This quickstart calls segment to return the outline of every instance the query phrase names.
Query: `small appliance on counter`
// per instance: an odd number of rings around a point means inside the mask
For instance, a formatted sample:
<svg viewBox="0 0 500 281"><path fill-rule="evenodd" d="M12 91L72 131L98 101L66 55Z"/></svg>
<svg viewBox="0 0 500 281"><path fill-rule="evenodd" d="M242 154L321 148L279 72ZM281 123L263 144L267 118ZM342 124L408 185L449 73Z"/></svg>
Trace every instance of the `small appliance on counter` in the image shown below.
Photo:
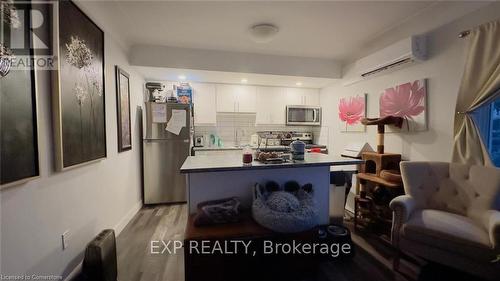
<svg viewBox="0 0 500 281"><path fill-rule="evenodd" d="M203 136L195 136L194 141L194 146L197 147L204 147L205 145L205 137Z"/></svg>
<svg viewBox="0 0 500 281"><path fill-rule="evenodd" d="M157 82L148 82L144 85L149 92L148 101L151 102L166 102L166 96L164 91L165 89L165 85L161 83Z"/></svg>
<svg viewBox="0 0 500 281"><path fill-rule="evenodd" d="M262 132L257 132L258 137L257 146L262 147L275 146L279 146L283 144L281 144L282 132L276 131L260 131ZM253 142L253 138L251 142Z"/></svg>

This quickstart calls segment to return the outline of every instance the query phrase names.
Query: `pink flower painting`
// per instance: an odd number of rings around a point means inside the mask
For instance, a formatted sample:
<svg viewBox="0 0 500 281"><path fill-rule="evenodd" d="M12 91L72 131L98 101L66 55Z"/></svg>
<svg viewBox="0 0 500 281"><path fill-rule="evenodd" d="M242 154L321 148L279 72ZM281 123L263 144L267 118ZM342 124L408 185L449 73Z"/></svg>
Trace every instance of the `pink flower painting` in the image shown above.
<svg viewBox="0 0 500 281"><path fill-rule="evenodd" d="M366 95L355 95L357 96L345 97L340 99L338 108L339 112L339 119L345 124L345 128L343 128L343 131L364 131L364 127L361 123L361 119L365 117L366 99Z"/></svg>
<svg viewBox="0 0 500 281"><path fill-rule="evenodd" d="M379 103L380 107L380 115L381 117L390 115L402 117L406 119L408 130L418 131L426 128L426 120L425 116L426 104L426 85L425 80L417 80L399 85L395 87L386 89L380 97Z"/></svg>

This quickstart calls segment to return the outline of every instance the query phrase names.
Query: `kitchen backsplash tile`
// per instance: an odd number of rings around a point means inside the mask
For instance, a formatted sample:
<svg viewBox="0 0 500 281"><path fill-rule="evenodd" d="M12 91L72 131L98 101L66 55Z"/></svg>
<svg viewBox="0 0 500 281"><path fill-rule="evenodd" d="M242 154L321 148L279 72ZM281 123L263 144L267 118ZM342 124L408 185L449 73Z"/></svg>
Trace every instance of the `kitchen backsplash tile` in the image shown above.
<svg viewBox="0 0 500 281"><path fill-rule="evenodd" d="M206 135L217 134L222 140L224 146L244 145L250 143L251 135L259 131L288 131L309 132L313 132L315 138L315 142L321 144L328 144L328 131L324 134L320 135L321 131L321 127L300 126L270 125L256 125L256 114L248 113L218 113L216 126L195 126L195 135Z"/></svg>

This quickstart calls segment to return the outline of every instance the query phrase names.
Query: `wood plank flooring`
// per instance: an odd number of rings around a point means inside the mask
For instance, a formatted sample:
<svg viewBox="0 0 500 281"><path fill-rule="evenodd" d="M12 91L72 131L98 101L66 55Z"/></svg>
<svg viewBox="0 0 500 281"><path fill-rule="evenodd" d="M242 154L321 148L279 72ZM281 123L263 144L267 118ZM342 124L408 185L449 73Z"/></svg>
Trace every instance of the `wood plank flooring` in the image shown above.
<svg viewBox="0 0 500 281"><path fill-rule="evenodd" d="M137 213L117 238L118 270L118 280L123 281L184 281L184 258L182 250L175 254L151 254L151 240L178 240L183 241L185 228L187 220L187 205L163 205L144 207ZM353 241L363 247L356 246L356 254L352 260L337 262L328 262L321 264L316 272L311 272L309 277L305 280L286 280L290 281L409 281L399 274L395 274L390 267L390 262L376 254L370 253L370 246L367 251L366 242L357 235L353 233ZM476 279L461 273L435 265L424 269L411 280L425 281L442 280L472 281ZM84 281L81 275L73 280Z"/></svg>
<svg viewBox="0 0 500 281"><path fill-rule="evenodd" d="M183 205L162 205L150 207L145 207L139 211L117 238L118 270L118 279L121 281L184 281L184 275L183 252L179 251L175 255L166 253L162 254L151 254L151 241L155 241L183 240L184 233L187 220L187 207L184 203Z"/></svg>
<svg viewBox="0 0 500 281"><path fill-rule="evenodd" d="M156 255L150 253L150 240L183 240L184 231L187 220L187 212L186 205L161 205L152 207L143 207L117 238L118 266L118 280L123 281L184 281L184 264L183 251L173 255L166 254ZM322 264L317 273L311 273L311 278L303 281L312 281L316 280L327 281L361 281L365 280L386 281L394 280L386 272L375 265L364 255L358 252L353 261L338 263L328 263Z"/></svg>

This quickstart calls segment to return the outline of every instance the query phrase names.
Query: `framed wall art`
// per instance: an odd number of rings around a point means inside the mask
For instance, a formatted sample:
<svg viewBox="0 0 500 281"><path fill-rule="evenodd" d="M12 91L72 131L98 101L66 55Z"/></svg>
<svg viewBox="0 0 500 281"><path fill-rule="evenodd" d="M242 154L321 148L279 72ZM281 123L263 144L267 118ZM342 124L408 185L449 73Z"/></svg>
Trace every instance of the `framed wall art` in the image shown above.
<svg viewBox="0 0 500 281"><path fill-rule="evenodd" d="M3 188L22 183L39 176L40 172L38 140L36 74L33 64L23 66L15 65L15 61L19 61L25 58L34 58L34 53L32 46L33 38L30 31L31 22L29 14L31 7L27 2L18 3L2 1L1 33L2 37L0 41L0 117L0 187ZM14 44L11 40L11 31L22 35L24 44Z"/></svg>
<svg viewBox="0 0 500 281"><path fill-rule="evenodd" d="M131 126L130 103L130 77L128 73L127 73L117 66L115 67L116 79L117 103L118 147L118 151L121 152L129 150L132 148Z"/></svg>
<svg viewBox="0 0 500 281"><path fill-rule="evenodd" d="M381 94L379 99L380 115L382 117L390 115L405 118L402 128L400 129L390 125L390 130L395 132L400 131L408 131L412 132L419 131L423 131L427 130L426 105L427 94L426 79L420 79L403 83L387 89Z"/></svg>
<svg viewBox="0 0 500 281"><path fill-rule="evenodd" d="M340 132L365 132L366 126L361 123L362 118L366 117L367 99L367 94L356 94L354 95L344 96L339 99L338 110L338 115L340 123Z"/></svg>
<svg viewBox="0 0 500 281"><path fill-rule="evenodd" d="M55 10L54 21L54 48L58 60L57 71L55 71L53 87L54 87L53 107L54 117L56 164L56 170L63 170L101 159L106 157L106 124L105 119L104 32L71 1L59 1Z"/></svg>

